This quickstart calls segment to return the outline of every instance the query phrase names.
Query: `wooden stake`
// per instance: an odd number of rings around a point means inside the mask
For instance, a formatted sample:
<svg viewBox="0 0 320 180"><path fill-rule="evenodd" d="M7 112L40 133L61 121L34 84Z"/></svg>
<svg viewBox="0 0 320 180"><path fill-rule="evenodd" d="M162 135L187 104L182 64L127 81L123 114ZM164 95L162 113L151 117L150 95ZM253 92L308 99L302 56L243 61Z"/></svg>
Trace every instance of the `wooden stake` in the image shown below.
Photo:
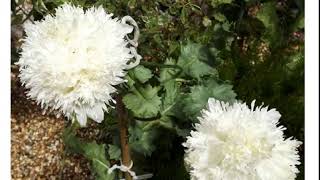
<svg viewBox="0 0 320 180"><path fill-rule="evenodd" d="M116 106L118 117L118 121L120 133L121 152L123 166L124 165L128 167L129 165L130 167L131 161L130 150L128 142L129 142L128 135L128 114L126 110L122 101L122 97L118 95L117 97L116 95ZM127 172L125 172L125 179L128 180L132 180L132 179L131 175Z"/></svg>

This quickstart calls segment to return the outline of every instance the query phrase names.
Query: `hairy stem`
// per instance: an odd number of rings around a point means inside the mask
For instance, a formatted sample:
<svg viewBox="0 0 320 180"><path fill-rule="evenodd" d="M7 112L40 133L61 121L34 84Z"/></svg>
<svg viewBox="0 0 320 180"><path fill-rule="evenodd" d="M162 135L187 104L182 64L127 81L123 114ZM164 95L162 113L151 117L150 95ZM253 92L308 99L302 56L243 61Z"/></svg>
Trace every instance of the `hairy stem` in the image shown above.
<svg viewBox="0 0 320 180"><path fill-rule="evenodd" d="M130 166L131 160L130 151L128 141L129 141L128 136L128 114L126 110L122 101L122 97L118 95L116 98L116 107L118 116L120 136L121 150L122 161L123 165L128 166ZM128 172L125 172L125 179L128 180L132 180L132 178Z"/></svg>

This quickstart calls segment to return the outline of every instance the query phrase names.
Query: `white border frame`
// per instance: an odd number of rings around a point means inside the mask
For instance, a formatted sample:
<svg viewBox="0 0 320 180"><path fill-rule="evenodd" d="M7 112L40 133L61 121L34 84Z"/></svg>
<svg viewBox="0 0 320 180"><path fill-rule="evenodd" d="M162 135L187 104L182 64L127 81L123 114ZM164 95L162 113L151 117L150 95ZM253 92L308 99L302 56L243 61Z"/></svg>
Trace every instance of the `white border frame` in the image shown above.
<svg viewBox="0 0 320 180"><path fill-rule="evenodd" d="M305 66L305 145L305 180L319 180L319 100L319 1L307 0L305 4L305 30L306 44L305 59L306 57ZM11 49L10 44L10 0L6 1L0 1L0 16L1 20L0 37L0 74L0 82L1 86L0 93L0 129L1 160L0 163L0 179L3 180L11 179L10 168L10 108L11 107L10 102L10 54Z"/></svg>
<svg viewBox="0 0 320 180"><path fill-rule="evenodd" d="M1 86L0 91L0 110L1 108L0 115L0 143L1 149L0 147L1 152L0 169L0 179L3 180L11 179L10 166L11 168L10 161L10 155L11 157L10 148L10 138L11 140L10 131L10 107L11 109L10 100L10 76L11 78L10 71L10 53L11 49L10 42L10 12L11 10L10 5L10 0L4 1L0 0L0 15L1 21L0 36L0 66L1 70L0 71L0 82Z"/></svg>
<svg viewBox="0 0 320 180"><path fill-rule="evenodd" d="M319 1L307 0L305 3L305 57L305 125L305 180L319 180Z"/></svg>

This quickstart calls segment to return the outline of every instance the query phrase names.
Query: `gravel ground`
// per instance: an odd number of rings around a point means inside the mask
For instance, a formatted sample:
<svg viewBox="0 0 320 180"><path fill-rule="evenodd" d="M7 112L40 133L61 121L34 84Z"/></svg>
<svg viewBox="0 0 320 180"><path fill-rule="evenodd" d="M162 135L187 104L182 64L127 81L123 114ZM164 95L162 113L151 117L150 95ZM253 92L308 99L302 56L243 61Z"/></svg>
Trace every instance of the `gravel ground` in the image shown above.
<svg viewBox="0 0 320 180"><path fill-rule="evenodd" d="M53 115L43 115L40 108L34 101L27 99L25 94L26 90L21 85L17 77L18 71L18 67L12 64L11 71L11 155L11 178L14 180L38 180L42 179L49 180L89 180L94 179L90 169L90 164L85 158L80 155L69 155L65 153L63 143L61 138L65 123L63 118L57 118ZM11 29L11 39L12 47L20 50L21 41L19 41L23 36L23 30L22 25L13 25ZM89 125L88 128L83 128L79 130L77 135L80 137L84 137L88 140L93 139L97 139L98 134L100 133L95 126ZM26 12L28 12L32 9L32 5L31 1L26 1L21 8Z"/></svg>
<svg viewBox="0 0 320 180"><path fill-rule="evenodd" d="M68 180L88 180L93 179L89 169L89 162L87 162L85 158L79 155L73 155L73 156L65 154L63 143L61 137L64 126L64 122L63 118L57 118L52 115L42 115L40 108L32 101L26 98L25 93L25 89L21 87L21 85L17 79L17 67L13 66L12 68L11 81L11 177L15 180L35 180L46 179L55 180L59 179Z"/></svg>

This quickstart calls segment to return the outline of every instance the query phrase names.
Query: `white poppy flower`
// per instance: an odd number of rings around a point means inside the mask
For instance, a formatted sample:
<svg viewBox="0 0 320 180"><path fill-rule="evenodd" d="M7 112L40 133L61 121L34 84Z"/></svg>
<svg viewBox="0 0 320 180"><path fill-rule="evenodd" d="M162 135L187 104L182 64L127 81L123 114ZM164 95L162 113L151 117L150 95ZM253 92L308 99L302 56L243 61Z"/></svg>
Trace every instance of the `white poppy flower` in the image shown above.
<svg viewBox="0 0 320 180"><path fill-rule="evenodd" d="M125 37L133 31L133 27L105 12L102 7L96 8L91 8L85 11L82 8L73 6L69 4L65 4L57 8L54 16L49 15L44 18L44 20L26 24L25 27L26 36L23 41L21 57L17 64L20 66L20 76L21 81L29 91L27 95L38 102L44 110L54 110L58 115L62 114L68 118L76 117L81 125L85 125L88 117L97 122L101 122L104 118L104 114L113 99L111 95L117 91L114 86L126 82L123 78L126 74L126 70L136 65L141 57L137 55L134 48L129 46L129 40ZM136 63L129 64L132 57L136 57Z"/></svg>
<svg viewBox="0 0 320 180"><path fill-rule="evenodd" d="M300 165L297 147L302 143L291 138L285 139L283 133L284 127L278 125L281 115L274 109L268 110L268 107L254 107L254 100L251 105L251 109L244 103L236 102L232 105L213 99L209 99L208 104L208 109L203 111L198 124L195 125L195 131L192 131L184 146L187 147L185 158L186 164L190 167L191 179L196 180L291 180L296 178L296 174L299 172L295 165Z"/></svg>

